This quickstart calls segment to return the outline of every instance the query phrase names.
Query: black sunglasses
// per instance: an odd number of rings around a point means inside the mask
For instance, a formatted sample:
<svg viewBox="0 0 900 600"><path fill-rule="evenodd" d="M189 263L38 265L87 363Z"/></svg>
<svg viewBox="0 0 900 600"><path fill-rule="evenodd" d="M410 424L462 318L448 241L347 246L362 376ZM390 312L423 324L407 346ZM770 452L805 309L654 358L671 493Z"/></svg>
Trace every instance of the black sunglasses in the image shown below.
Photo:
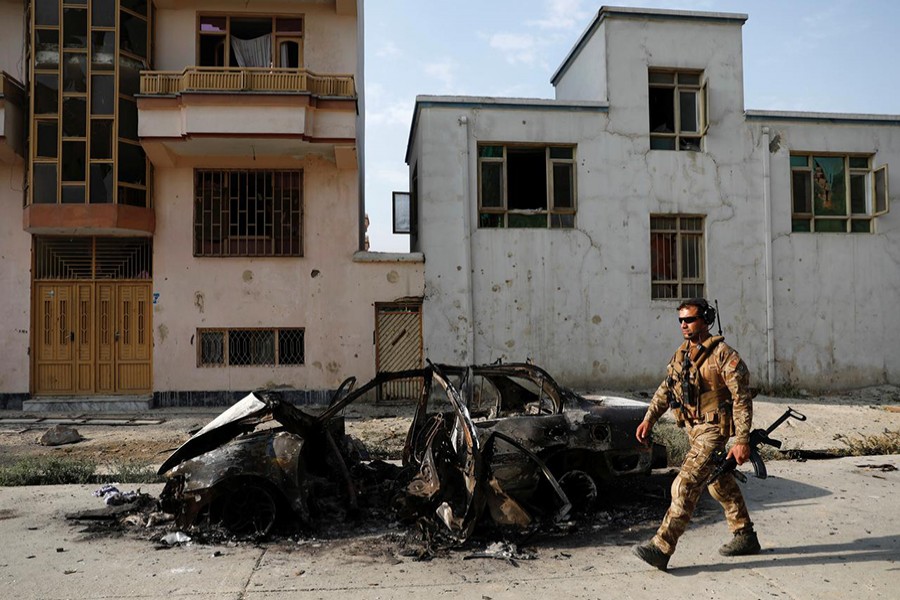
<svg viewBox="0 0 900 600"><path fill-rule="evenodd" d="M701 317L698 316L690 316L686 317L678 317L679 324L680 323L686 323L690 324L695 322L696 321Z"/></svg>

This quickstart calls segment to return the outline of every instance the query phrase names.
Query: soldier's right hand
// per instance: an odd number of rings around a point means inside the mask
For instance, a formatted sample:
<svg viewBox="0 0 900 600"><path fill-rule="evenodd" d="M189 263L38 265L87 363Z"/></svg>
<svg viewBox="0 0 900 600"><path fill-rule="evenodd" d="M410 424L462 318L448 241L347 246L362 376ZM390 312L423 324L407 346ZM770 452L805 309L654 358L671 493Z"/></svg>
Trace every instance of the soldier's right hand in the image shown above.
<svg viewBox="0 0 900 600"><path fill-rule="evenodd" d="M645 445L648 443L649 434L652 427L648 421L642 421L637 428L635 435L638 442Z"/></svg>

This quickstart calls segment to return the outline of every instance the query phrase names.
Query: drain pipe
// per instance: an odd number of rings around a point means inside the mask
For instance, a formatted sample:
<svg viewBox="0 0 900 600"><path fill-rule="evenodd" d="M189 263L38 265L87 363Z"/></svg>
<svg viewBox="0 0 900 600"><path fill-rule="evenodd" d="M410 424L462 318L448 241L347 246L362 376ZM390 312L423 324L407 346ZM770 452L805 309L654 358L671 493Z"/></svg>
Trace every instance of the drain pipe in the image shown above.
<svg viewBox="0 0 900 600"><path fill-rule="evenodd" d="M467 115L459 115L458 122L460 126L465 126L465 147L464 158L466 162L466 190L463 196L463 225L468 244L464 244L464 266L469 297L468 302L468 310L467 353L469 364L476 364L475 354L476 346L475 299L473 267L474 245L474 227L472 215L473 205L473 192L476 188L475 173L472 167L472 129Z"/></svg>
<svg viewBox="0 0 900 600"><path fill-rule="evenodd" d="M773 254L772 241L773 236L772 225L772 216L770 172L771 153L770 148L770 131L768 126L762 126L763 156L763 192L765 220L766 314L767 368L767 382L770 389L775 386L775 351L774 328Z"/></svg>

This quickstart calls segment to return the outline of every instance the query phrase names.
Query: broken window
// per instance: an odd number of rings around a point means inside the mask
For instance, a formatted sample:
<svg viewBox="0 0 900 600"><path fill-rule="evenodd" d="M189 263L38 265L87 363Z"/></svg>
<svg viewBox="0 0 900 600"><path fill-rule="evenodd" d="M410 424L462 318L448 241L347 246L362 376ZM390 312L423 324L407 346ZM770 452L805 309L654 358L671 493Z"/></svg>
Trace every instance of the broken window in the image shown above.
<svg viewBox="0 0 900 600"><path fill-rule="evenodd" d="M650 69L649 74L649 116L650 148L657 150L675 150L698 151L702 150L702 140L708 129L708 104L707 83L700 71L679 71Z"/></svg>
<svg viewBox="0 0 900 600"><path fill-rule="evenodd" d="M574 146L551 146L481 145L478 149L479 175L479 228L574 228L576 207L575 200L576 195Z"/></svg>
<svg viewBox="0 0 900 600"><path fill-rule="evenodd" d="M887 184L887 165L873 167L874 156L792 154L790 158L792 206L792 232L836 232L869 233L873 232L875 217L886 213L890 209Z"/></svg>
<svg viewBox="0 0 900 600"><path fill-rule="evenodd" d="M198 329L197 336L198 342L198 367L249 366L280 366L304 364L304 328L286 328L264 329Z"/></svg>
<svg viewBox="0 0 900 600"><path fill-rule="evenodd" d="M198 169L195 174L194 231L194 256L302 256L302 171L242 170L215 171Z"/></svg>
<svg viewBox="0 0 900 600"><path fill-rule="evenodd" d="M705 272L704 257L704 217L693 215L651 215L650 219L651 299L682 299L704 297Z"/></svg>
<svg viewBox="0 0 900 600"><path fill-rule="evenodd" d="M201 15L198 22L198 65L203 66L299 68L303 66L303 19L299 17L260 17Z"/></svg>

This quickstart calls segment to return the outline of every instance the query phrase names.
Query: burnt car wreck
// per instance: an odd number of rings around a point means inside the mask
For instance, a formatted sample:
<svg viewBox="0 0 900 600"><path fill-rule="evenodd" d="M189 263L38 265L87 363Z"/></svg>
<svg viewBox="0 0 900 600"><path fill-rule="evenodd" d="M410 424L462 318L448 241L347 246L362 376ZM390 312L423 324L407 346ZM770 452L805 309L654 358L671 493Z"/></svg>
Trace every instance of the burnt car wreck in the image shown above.
<svg viewBox="0 0 900 600"><path fill-rule="evenodd" d="M168 480L159 500L164 510L175 515L179 528L220 528L236 536L263 537L277 527L316 531L319 525L365 518L395 519L417 525L429 540L442 539L452 544L466 542L480 522L523 531L570 519L573 513L591 508L600 484L625 476L648 474L654 467L665 466L665 448L657 444L647 447L637 443L632 433L644 415L645 403L615 397L584 397L562 387L545 371L531 364L502 364L465 367L431 365L419 370L381 373L359 389L351 377L341 385L325 409L316 415L282 400L277 392L253 392L227 410L179 447L158 470ZM346 435L342 410L387 381L417 377L422 384L399 463L368 459L364 446Z"/></svg>

